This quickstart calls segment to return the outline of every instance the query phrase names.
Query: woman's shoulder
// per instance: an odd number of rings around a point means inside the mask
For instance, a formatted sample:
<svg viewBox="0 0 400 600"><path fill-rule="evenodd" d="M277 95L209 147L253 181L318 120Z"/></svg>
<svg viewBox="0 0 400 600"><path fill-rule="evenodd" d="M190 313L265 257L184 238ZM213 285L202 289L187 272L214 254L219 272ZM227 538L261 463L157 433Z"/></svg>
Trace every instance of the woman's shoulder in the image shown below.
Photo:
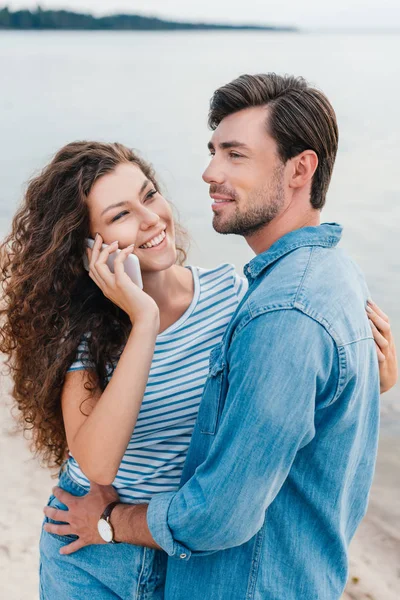
<svg viewBox="0 0 400 600"><path fill-rule="evenodd" d="M238 274L234 265L229 263L224 263L212 268L206 268L195 266L190 267L197 273L201 287L205 287L212 286L216 292L221 285L226 291L230 290L233 291L240 301L246 292L248 286L246 278L242 277Z"/></svg>
<svg viewBox="0 0 400 600"><path fill-rule="evenodd" d="M90 331L83 334L80 340L76 351L76 355L73 361L67 370L69 372L80 370L85 370L89 368L94 368L94 366L88 359L88 341L91 335Z"/></svg>

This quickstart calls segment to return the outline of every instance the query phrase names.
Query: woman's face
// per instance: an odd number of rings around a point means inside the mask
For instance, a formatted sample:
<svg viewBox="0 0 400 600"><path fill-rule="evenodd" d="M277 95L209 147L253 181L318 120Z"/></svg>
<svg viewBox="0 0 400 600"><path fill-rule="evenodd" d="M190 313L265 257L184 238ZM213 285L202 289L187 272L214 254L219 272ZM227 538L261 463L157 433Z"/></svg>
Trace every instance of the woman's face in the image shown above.
<svg viewBox="0 0 400 600"><path fill-rule="evenodd" d="M93 186L87 199L90 218L90 232L93 239L98 232L102 237L104 243L109 244L118 240L120 250L135 242L135 253L139 259L142 273L165 270L176 263L175 231L171 207L137 165L133 163L122 163L116 167L114 171L99 178Z"/></svg>

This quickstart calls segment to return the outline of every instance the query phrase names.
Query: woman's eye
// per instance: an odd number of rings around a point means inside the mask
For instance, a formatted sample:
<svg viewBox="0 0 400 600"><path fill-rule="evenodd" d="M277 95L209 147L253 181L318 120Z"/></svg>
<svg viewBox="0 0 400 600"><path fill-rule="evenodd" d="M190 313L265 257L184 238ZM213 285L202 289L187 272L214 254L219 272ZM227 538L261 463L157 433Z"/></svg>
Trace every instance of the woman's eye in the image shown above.
<svg viewBox="0 0 400 600"><path fill-rule="evenodd" d="M153 199L152 198L157 194L157 190L152 190L146 195L145 200Z"/></svg>
<svg viewBox="0 0 400 600"><path fill-rule="evenodd" d="M113 218L111 222L114 222L126 214L128 214L128 211L124 211L120 213Z"/></svg>

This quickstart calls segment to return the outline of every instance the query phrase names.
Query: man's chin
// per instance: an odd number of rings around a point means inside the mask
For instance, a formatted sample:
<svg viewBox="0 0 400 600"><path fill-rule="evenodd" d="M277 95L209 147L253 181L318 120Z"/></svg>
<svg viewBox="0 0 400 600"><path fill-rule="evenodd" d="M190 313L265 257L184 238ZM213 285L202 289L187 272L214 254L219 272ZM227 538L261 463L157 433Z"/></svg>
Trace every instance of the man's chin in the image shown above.
<svg viewBox="0 0 400 600"><path fill-rule="evenodd" d="M219 217L220 216L215 215L212 222L213 229L218 233L223 234L229 234L233 233L231 224L229 222L225 221Z"/></svg>
<svg viewBox="0 0 400 600"><path fill-rule="evenodd" d="M214 230L218 233L228 235L228 234L244 236L246 235L246 232L240 227L236 223L221 219L216 214L213 219L212 225Z"/></svg>

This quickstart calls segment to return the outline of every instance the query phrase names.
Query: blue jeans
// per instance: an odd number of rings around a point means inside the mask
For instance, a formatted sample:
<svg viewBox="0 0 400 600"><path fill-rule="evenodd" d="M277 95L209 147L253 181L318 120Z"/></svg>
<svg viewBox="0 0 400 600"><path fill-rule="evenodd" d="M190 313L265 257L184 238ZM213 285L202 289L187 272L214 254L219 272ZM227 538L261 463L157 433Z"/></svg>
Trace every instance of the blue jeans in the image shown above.
<svg viewBox="0 0 400 600"><path fill-rule="evenodd" d="M73 535L61 536L48 533L42 529L40 541L40 600L85 600L93 598L97 600L162 600L164 596L164 585L166 572L167 556L164 552L123 543L119 544L94 545L85 547L70 555L61 555L59 551L61 547L70 543L78 537ZM76 496L82 496L88 493L85 489L73 481L66 471L61 473L58 486ZM51 494L47 505L63 510L67 510L66 506ZM44 522L57 522L45 517Z"/></svg>

